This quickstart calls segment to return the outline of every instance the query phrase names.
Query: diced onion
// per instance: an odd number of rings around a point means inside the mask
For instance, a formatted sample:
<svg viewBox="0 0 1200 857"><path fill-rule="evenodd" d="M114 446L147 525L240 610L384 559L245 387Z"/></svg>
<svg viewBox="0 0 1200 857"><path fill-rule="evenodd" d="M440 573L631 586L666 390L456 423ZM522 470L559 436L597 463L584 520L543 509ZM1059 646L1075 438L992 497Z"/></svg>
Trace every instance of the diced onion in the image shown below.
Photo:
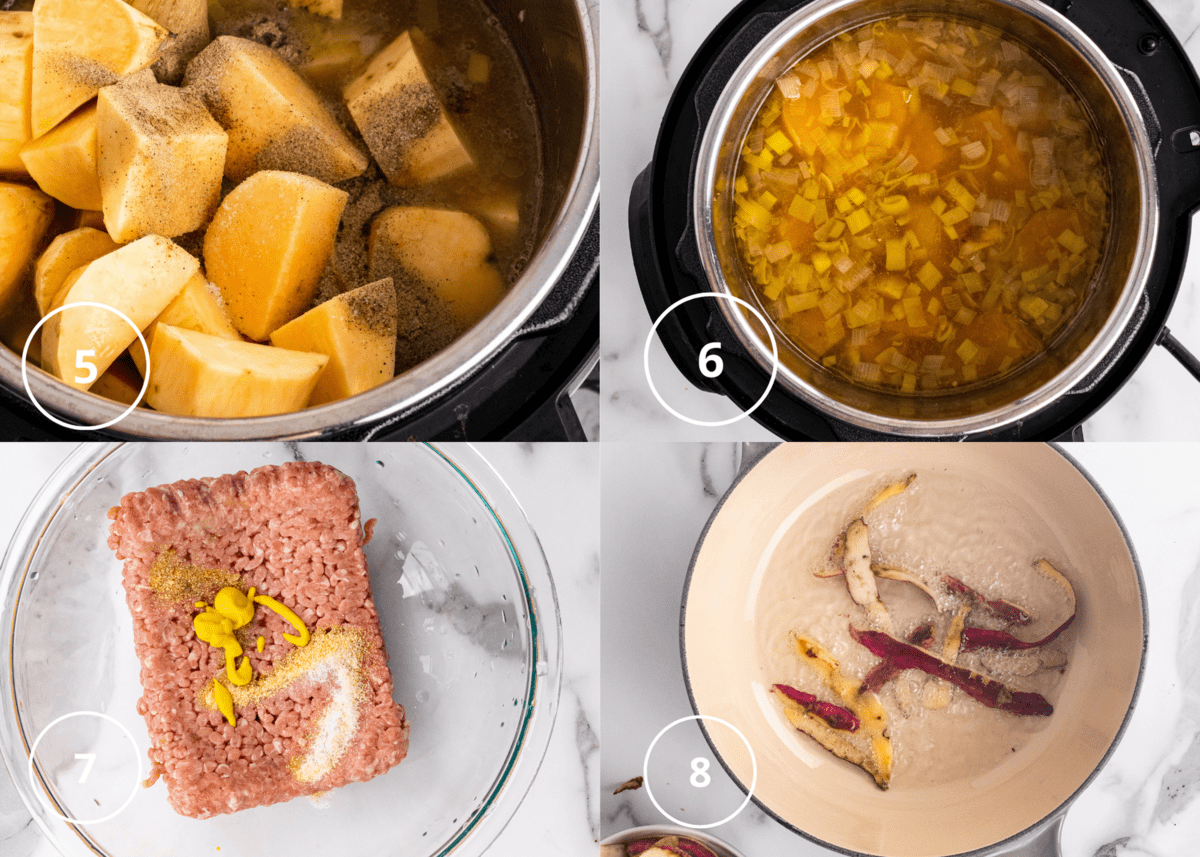
<svg viewBox="0 0 1200 857"><path fill-rule="evenodd" d="M790 100L795 100L800 98L802 94L803 86L799 78L794 75L789 73L779 78L776 82L777 87L784 98Z"/></svg>
<svg viewBox="0 0 1200 857"><path fill-rule="evenodd" d="M969 161L977 160L983 157L986 153L987 149L983 142L977 141L973 141L961 147L962 156Z"/></svg>
<svg viewBox="0 0 1200 857"><path fill-rule="evenodd" d="M882 369L879 365L874 363L860 362L854 368L852 373L854 380L869 383L876 383L880 381L882 377Z"/></svg>

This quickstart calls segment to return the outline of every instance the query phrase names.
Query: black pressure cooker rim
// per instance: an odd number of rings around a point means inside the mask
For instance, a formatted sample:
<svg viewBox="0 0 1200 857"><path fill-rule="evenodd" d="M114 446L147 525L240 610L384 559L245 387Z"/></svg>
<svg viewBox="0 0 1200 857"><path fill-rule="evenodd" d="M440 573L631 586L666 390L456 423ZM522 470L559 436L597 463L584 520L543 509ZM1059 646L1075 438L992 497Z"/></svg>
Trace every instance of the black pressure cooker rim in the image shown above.
<svg viewBox="0 0 1200 857"><path fill-rule="evenodd" d="M1050 439L1068 434L1108 401L1133 374L1157 341L1164 336L1165 324L1180 285L1190 232L1190 214L1200 200L1200 147L1190 147L1186 133L1200 125L1200 80L1175 36L1145 0L1113 0L1082 4L1056 0L1046 4L1066 16L1095 42L1131 85L1151 137L1159 186L1160 225L1146 288L1135 316L1100 366L1069 392L1025 420L971 435L971 439L1006 440ZM680 297L712 291L708 283L696 280L683 260L698 254L690 225L696 157L723 80L728 80L747 53L781 21L813 0L742 0L710 34L687 66L668 104L651 163L635 181L630 198L630 231L635 267L648 310L655 319ZM659 337L678 369L697 387L727 396L744 410L754 406L768 383L768 373L745 350L711 301L692 301L666 316L659 328ZM829 417L777 386L751 415L760 424L786 439L852 440L900 437L863 429ZM713 380L698 372L699 349L712 340L721 342L724 372ZM1152 36L1153 50L1147 52L1147 36Z"/></svg>

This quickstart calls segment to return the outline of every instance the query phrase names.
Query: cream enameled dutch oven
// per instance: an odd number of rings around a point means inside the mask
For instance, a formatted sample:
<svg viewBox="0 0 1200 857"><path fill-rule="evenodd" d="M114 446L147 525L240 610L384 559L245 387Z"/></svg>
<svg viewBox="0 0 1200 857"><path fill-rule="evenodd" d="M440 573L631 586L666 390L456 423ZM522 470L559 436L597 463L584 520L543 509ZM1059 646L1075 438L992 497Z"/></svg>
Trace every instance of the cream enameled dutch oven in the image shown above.
<svg viewBox="0 0 1200 857"><path fill-rule="evenodd" d="M752 799L781 823L817 843L846 854L885 857L934 857L1011 854L1038 857L1056 856L1062 819L1072 799L1092 780L1118 741L1138 693L1145 656L1147 624L1143 582L1134 550L1114 509L1081 467L1055 446L1026 444L789 444L776 447L747 469L719 503L699 540L688 575L681 617L681 643L687 687L695 713L725 719L744 733L757 759L757 782ZM758 644L764 604L758 604L765 574L798 573L790 551L780 548L792 527L804 532L804 513L829 493L847 485L877 488L886 473L946 474L981 484L1037 515L1055 533L1079 601L1068 664L1051 717L1042 731L992 770L977 770L936 785L908 785L898 769L888 791L882 791L861 770L820 750L804 735L791 745L771 716L771 693L755 691L763 663ZM744 745L725 729L704 733L720 762L744 792L751 781L750 759ZM946 526L973 526L970 521L950 522Z"/></svg>
<svg viewBox="0 0 1200 857"><path fill-rule="evenodd" d="M583 439L565 393L573 391L595 362L598 343L598 241L599 161L598 0L542 0L534 4L510 0L484 0L503 25L524 66L537 102L546 168L536 253L504 299L487 317L443 351L390 382L353 398L292 414L252 419L216 420L175 417L139 408L107 432L108 436L171 439L234 440L254 438L459 438ZM83 438L94 435L57 428L35 411L24 390L19 355L0 348L0 431L5 436ZM32 392L44 409L75 425L99 425L119 416L124 406L65 386L39 371L29 371Z"/></svg>
<svg viewBox="0 0 1200 857"><path fill-rule="evenodd" d="M634 257L646 304L653 318L684 295L708 292L756 301L733 244L730 195L713 191L734 169L743 136L778 75L794 62L839 33L897 14L932 15L996 27L1032 50L1078 94L1099 131L1113 187L1113 218L1100 264L1078 317L1058 334L1045 354L1005 377L953 389L905 395L849 382L782 342L778 380L754 418L783 437L815 439L893 437L1032 439L1058 436L1082 422L1122 385L1157 340L1179 351L1163 324L1179 285L1192 211L1200 199L1200 83L1179 44L1143 0L1077 3L1030 0L794 0L743 2L714 32L688 68L670 104L653 162L634 184L629 216ZM760 323L729 300L693 301L670 314L658 330L667 350L689 380L749 408L763 392L774 360ZM700 376L698 356L705 343L720 341L725 369L715 380ZM1188 367L1200 378L1200 368L1193 359ZM687 208L675 202L686 194Z"/></svg>

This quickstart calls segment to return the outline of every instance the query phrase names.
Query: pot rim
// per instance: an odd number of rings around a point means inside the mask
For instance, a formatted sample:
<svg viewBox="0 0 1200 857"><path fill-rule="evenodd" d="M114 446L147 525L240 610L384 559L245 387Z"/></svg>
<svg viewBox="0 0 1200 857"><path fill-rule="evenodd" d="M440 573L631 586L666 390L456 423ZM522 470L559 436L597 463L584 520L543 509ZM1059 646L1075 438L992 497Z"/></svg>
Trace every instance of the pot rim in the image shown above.
<svg viewBox="0 0 1200 857"><path fill-rule="evenodd" d="M580 246L599 202L599 26L597 0L567 0L578 14L586 72L585 120L569 189L536 254L499 304L481 321L439 353L383 385L344 400L288 414L249 418L202 418L175 416L138 408L110 429L123 435L169 440L311 439L354 428L373 426L381 428L401 421L431 401L449 393L476 374L509 343L559 282ZM68 386L37 367L29 367L29 387L41 407L78 423L82 431L118 418L126 406ZM28 397L22 376L21 355L0 347L0 382L17 396Z"/></svg>
<svg viewBox="0 0 1200 857"><path fill-rule="evenodd" d="M778 363L778 379L788 391L827 416L857 427L906 437L959 436L995 430L1027 419L1051 405L1090 376L1105 360L1122 352L1129 341L1121 333L1141 320L1136 318L1151 270L1160 218L1158 185L1151 144L1138 103L1118 68L1085 32L1056 10L1037 0L988 0L1042 24L1082 58L1106 89L1123 121L1133 149L1141 203L1135 252L1123 289L1106 322L1073 361L1036 389L1003 405L963 417L925 420L884 416L843 403L805 381L783 363ZM792 39L831 14L867 2L863 0L815 0L794 11L770 31L739 64L722 91L701 140L693 178L692 225L696 232L700 259L710 286L717 293L733 295L717 255L713 211L716 182L722 171L721 144L748 87L774 59L778 51ZM770 369L772 360L745 315L737 311L730 301L719 301L721 314L742 346L760 366ZM968 8L959 17L974 18Z"/></svg>

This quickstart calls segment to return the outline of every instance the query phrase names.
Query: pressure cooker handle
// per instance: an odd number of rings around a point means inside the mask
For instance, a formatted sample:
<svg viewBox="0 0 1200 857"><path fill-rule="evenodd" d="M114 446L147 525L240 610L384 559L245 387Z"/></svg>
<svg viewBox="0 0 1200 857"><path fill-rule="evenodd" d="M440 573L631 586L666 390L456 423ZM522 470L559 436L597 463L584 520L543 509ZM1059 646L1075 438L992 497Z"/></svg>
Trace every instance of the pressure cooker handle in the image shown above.
<svg viewBox="0 0 1200 857"><path fill-rule="evenodd" d="M1164 325L1158 339L1158 344L1162 345L1172 356L1176 358L1193 377L1200 381L1200 361L1178 340L1174 337L1169 329Z"/></svg>
<svg viewBox="0 0 1200 857"><path fill-rule="evenodd" d="M655 243L656 237L651 211L652 176L654 167L651 163L635 180L631 190L628 214L632 256L637 280L652 320L656 320L665 313L674 301L677 291L693 293L699 290L699 284L693 284L685 291L678 288L678 283L668 283L668 272L664 268ZM697 361L686 351L688 338L683 318L696 316L702 302L694 301L662 317L657 336L676 367L690 383L702 390L716 393L709 381L700 374Z"/></svg>
<svg viewBox="0 0 1200 857"><path fill-rule="evenodd" d="M1159 207L1165 216L1173 220L1182 218L1200 204L1200 82L1186 52L1154 8L1144 0L1122 3L1084 3L1067 0L1045 0L1049 4L1082 29L1097 45L1120 72L1138 105L1149 138L1159 179Z"/></svg>

